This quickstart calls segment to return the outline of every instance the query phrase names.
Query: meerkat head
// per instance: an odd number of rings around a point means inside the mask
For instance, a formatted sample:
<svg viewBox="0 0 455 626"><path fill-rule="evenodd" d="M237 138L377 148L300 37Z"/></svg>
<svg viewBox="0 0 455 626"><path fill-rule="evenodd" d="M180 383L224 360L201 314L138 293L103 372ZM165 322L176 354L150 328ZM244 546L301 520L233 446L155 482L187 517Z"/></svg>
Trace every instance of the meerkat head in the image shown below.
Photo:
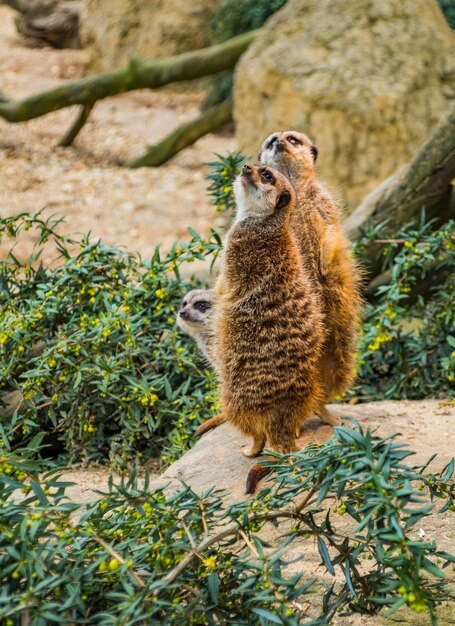
<svg viewBox="0 0 455 626"><path fill-rule="evenodd" d="M180 328L189 335L194 338L199 335L204 333L209 328L211 319L213 312L213 307L215 300L215 291L212 289L209 290L197 289L188 292L184 297L181 303L177 316L177 323Z"/></svg>
<svg viewBox="0 0 455 626"><path fill-rule="evenodd" d="M234 184L234 191L237 207L236 221L240 221L248 217L265 218L286 207L294 200L294 191L288 180L280 173L265 165L250 165L244 164L242 169Z"/></svg>
<svg viewBox="0 0 455 626"><path fill-rule="evenodd" d="M318 155L318 150L311 140L305 134L295 131L285 131L283 132L276 132L267 137L263 143L258 158L259 162L266 164L285 174L292 181L309 175L313 176L314 164Z"/></svg>

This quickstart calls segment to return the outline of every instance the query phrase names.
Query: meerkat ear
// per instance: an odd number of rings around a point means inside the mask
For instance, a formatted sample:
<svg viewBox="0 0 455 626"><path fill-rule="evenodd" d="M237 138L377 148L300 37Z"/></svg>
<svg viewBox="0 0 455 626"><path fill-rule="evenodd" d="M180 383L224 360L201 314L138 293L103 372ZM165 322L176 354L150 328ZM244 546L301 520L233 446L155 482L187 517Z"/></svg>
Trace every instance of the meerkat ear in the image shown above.
<svg viewBox="0 0 455 626"><path fill-rule="evenodd" d="M291 199L291 195L289 191L286 190L281 193L279 197L276 205L276 209L280 209L285 207L290 203Z"/></svg>
<svg viewBox="0 0 455 626"><path fill-rule="evenodd" d="M313 156L313 161L316 162L318 155L318 148L314 145L312 145L310 150Z"/></svg>

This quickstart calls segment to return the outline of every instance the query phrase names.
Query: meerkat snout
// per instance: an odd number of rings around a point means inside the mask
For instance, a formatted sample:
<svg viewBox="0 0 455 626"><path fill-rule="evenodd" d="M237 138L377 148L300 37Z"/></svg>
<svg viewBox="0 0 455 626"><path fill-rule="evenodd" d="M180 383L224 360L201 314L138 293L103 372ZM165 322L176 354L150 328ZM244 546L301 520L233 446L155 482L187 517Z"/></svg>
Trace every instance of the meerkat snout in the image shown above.
<svg viewBox="0 0 455 626"><path fill-rule="evenodd" d="M258 158L259 162L276 168L287 175L291 181L299 174L303 165L307 172L312 174L318 154L318 150L311 140L305 134L295 131L286 131L284 132L276 132L266 138L262 145ZM296 169L297 161L299 164L299 173Z"/></svg>

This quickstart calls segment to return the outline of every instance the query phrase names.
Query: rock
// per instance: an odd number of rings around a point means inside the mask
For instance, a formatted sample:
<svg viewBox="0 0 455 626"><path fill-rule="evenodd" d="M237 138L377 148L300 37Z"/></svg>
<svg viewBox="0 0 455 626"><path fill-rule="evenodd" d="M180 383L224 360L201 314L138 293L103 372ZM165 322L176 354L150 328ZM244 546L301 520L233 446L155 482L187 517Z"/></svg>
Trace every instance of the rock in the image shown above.
<svg viewBox="0 0 455 626"><path fill-rule="evenodd" d="M150 57L164 57L190 50L201 48L208 44L208 28L211 19L222 0L193 0L189 2L185 0L84 0L80 21L80 30L83 43L90 55L90 68L92 72L108 71L125 65L131 56L138 55Z"/></svg>
<svg viewBox="0 0 455 626"><path fill-rule="evenodd" d="M79 22L80 0L29 0L25 3L18 0L9 0L5 2L21 13L16 20L17 31L34 44L38 42L47 44L56 48L80 48L79 31Z"/></svg>
<svg viewBox="0 0 455 626"><path fill-rule="evenodd" d="M451 459L455 449L455 405L434 400L424 401L393 401L375 402L356 405L331 405L330 409L341 418L350 417L356 419L362 426L377 429L380 436L400 433L399 440L407 443L416 454L411 464L425 462L436 451L438 455L434 467L441 468ZM182 481L199 494L213 487L227 491L229 501L237 501L244 498L245 479L249 469L256 463L257 459L248 459L241 452L242 446L249 443L249 438L242 435L230 424L223 424L202 437L195 446L174 463L161 475L160 480ZM298 440L298 444L302 447L311 443L323 443L332 435L332 428L321 423L319 419L313 418L306 423L302 437Z"/></svg>
<svg viewBox="0 0 455 626"><path fill-rule="evenodd" d="M383 0L377 3L366 0L290 0L283 8L268 20L255 41L240 60L236 70L234 115L237 125L238 146L254 158L262 141L270 132L295 128L308 134L320 148L319 172L330 188L340 195L349 214L366 194L405 163L428 135L455 96L455 65L454 34L449 28L435 0Z"/></svg>

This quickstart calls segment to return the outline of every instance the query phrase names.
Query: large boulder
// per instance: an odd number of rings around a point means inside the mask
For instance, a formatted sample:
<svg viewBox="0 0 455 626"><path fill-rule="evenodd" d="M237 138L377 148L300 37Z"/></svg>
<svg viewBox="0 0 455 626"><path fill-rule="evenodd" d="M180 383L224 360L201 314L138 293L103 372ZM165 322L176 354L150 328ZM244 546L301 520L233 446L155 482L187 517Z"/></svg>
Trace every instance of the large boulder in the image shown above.
<svg viewBox="0 0 455 626"><path fill-rule="evenodd" d="M331 189L339 194L351 212L365 195L407 161L429 133L455 96L455 36L448 26L435 0L297 0L290 0L281 10L270 18L237 66L235 82L235 116L239 146L248 154L255 156L263 139L272 131L294 129L306 132L320 148L319 171Z"/></svg>
<svg viewBox="0 0 455 626"><path fill-rule="evenodd" d="M208 44L208 30L211 19L222 0L135 0L84 0L80 23L81 38L90 55L90 70L94 72L107 71L125 65L131 56L140 55L151 57L164 57L189 50L201 48Z"/></svg>

